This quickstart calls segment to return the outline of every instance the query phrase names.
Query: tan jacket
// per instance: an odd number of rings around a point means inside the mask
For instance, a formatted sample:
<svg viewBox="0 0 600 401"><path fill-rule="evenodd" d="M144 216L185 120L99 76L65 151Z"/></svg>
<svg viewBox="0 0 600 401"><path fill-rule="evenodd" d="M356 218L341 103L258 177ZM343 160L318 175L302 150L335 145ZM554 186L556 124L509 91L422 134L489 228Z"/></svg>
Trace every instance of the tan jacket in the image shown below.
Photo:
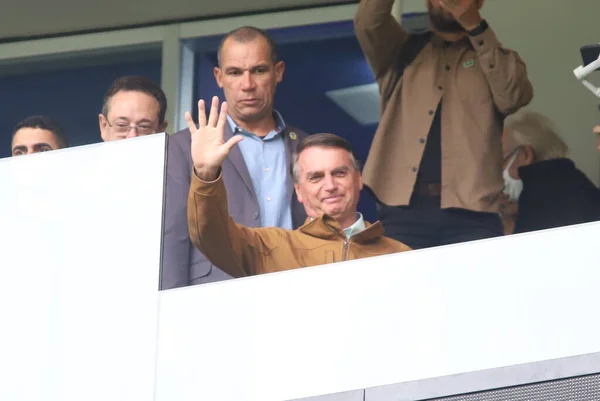
<svg viewBox="0 0 600 401"><path fill-rule="evenodd" d="M456 207L479 211L498 212L498 197L503 188L501 139L503 118L529 103L533 95L532 85L528 79L525 65L516 52L503 48L490 27L481 35L465 38L447 47L439 37L434 37L407 68L392 92L388 103L382 107L382 117L374 138L363 172L365 182L382 202L389 205L408 205L413 190L429 130L438 104L443 97L441 117L442 181L441 204L443 208ZM355 29L358 40L376 78L381 93L387 93L395 75L399 53L409 35L390 14L394 0L361 0L355 19Z"/></svg>
<svg viewBox="0 0 600 401"><path fill-rule="evenodd" d="M214 264L220 266L230 275L236 277L273 272L405 251L410 250L407 246L397 241L383 236L383 226L379 223L367 224L367 229L347 240L339 225L327 216L308 221L297 230L286 230L274 227L260 228L249 228L235 223L228 213L226 191L221 177L212 182L204 182L193 174L188 200L188 219L190 235L193 244Z"/></svg>

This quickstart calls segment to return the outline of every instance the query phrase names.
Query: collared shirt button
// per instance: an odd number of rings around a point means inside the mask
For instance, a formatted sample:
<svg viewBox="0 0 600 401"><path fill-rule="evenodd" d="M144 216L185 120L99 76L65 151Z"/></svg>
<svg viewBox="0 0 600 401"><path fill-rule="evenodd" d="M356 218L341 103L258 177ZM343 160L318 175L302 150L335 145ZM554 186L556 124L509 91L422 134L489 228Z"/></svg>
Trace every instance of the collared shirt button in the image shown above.
<svg viewBox="0 0 600 401"><path fill-rule="evenodd" d="M417 172L417 167L412 167L412 172Z"/></svg>
<svg viewBox="0 0 600 401"><path fill-rule="evenodd" d="M484 45L484 41L483 40L479 40L478 43L479 46L483 46Z"/></svg>
<svg viewBox="0 0 600 401"><path fill-rule="evenodd" d="M424 138L420 138L419 141L421 144L425 143L425 139Z"/></svg>
<svg viewBox="0 0 600 401"><path fill-rule="evenodd" d="M271 197L266 197L267 202L268 201L271 201Z"/></svg>
<svg viewBox="0 0 600 401"><path fill-rule="evenodd" d="M451 68L449 65L446 65L445 68L448 72Z"/></svg>
<svg viewBox="0 0 600 401"><path fill-rule="evenodd" d="M267 168L264 168L265 173L266 172L270 172L270 168L269 167L265 167Z"/></svg>
<svg viewBox="0 0 600 401"><path fill-rule="evenodd" d="M255 212L253 216L253 219L257 220L259 216L259 213L257 212Z"/></svg>
<svg viewBox="0 0 600 401"><path fill-rule="evenodd" d="M489 68L492 69L494 68L494 64L489 64Z"/></svg>
<svg viewBox="0 0 600 401"><path fill-rule="evenodd" d="M443 86L439 85L437 86L438 90L443 90Z"/></svg>
<svg viewBox="0 0 600 401"><path fill-rule="evenodd" d="M434 113L434 111L433 110L429 110L428 114L431 115L435 114Z"/></svg>

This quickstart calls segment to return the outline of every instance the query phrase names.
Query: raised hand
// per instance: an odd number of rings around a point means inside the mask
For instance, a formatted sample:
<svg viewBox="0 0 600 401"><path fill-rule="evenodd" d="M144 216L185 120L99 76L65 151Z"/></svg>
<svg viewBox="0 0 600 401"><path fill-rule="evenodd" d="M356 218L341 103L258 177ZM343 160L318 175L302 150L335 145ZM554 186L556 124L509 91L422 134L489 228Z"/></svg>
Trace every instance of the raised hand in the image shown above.
<svg viewBox="0 0 600 401"><path fill-rule="evenodd" d="M479 9L481 4L480 0L439 0L439 4L444 10L448 12L468 31L476 28L482 19L479 13Z"/></svg>
<svg viewBox="0 0 600 401"><path fill-rule="evenodd" d="M191 135L191 151L192 161L196 175L201 179L205 181L214 181L218 176L222 163L229 154L232 148L244 138L238 135L233 137L224 143L224 128L227 121L227 103L223 102L219 113L219 100L217 96L213 97L209 116L207 121L205 106L205 102L201 99L198 103L198 126L197 128L189 112L184 113Z"/></svg>

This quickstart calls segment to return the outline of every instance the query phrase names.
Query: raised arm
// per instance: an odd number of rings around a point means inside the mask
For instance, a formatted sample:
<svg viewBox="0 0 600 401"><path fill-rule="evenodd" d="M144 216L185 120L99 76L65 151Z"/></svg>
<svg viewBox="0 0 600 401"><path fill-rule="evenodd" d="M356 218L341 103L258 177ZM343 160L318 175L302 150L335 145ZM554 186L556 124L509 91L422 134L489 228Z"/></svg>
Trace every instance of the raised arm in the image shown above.
<svg viewBox="0 0 600 401"><path fill-rule="evenodd" d="M530 103L533 97L533 88L528 76L526 66L519 56L516 52L502 47L491 28L488 28L486 31L479 35L470 38L477 52L477 56L489 85L494 103L499 111L505 115L511 114Z"/></svg>
<svg viewBox="0 0 600 401"><path fill-rule="evenodd" d="M503 48L493 31L482 18L479 13L479 8L482 4L477 0L441 0L441 4L463 27L469 34L470 41L477 53L478 60L487 79L494 103L499 111L505 115L512 114L530 102L533 97L533 87L528 78L526 66L519 56L515 51Z"/></svg>
<svg viewBox="0 0 600 401"><path fill-rule="evenodd" d="M221 165L233 147L242 140L242 136L234 136L226 142L223 141L223 134L227 113L227 104L224 102L218 115L219 102L217 97L213 97L209 118L207 121L204 102L199 101L199 125L197 129L189 113L185 114L191 134L191 151L193 167L192 179L188 197L188 224L191 241L214 265L221 266L224 271L234 277L238 277L260 273L264 246L258 229L253 229L237 225L228 214L226 190L220 174Z"/></svg>
<svg viewBox="0 0 600 401"><path fill-rule="evenodd" d="M362 50L377 80L380 81L389 69L394 67L402 47L408 38L408 34L400 25L391 14L394 0L361 0L354 19L355 33Z"/></svg>

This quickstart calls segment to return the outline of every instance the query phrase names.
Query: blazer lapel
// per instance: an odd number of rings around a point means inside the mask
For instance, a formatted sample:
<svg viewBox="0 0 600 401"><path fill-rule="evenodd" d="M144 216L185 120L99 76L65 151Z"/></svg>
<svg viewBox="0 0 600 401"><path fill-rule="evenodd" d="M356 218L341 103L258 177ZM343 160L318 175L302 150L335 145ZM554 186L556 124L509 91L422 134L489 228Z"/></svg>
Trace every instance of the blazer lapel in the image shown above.
<svg viewBox="0 0 600 401"><path fill-rule="evenodd" d="M255 191L253 187L249 172L238 144L232 148L231 152L226 160L229 160L237 171L247 187L254 197L256 197ZM227 142L234 135L228 122L225 124L224 135L224 142Z"/></svg>
<svg viewBox="0 0 600 401"><path fill-rule="evenodd" d="M286 187L287 193L290 195L291 205L292 223L294 228L301 226L304 222L306 218L306 213L304 207L297 199L294 187L293 177L290 174ZM297 134L290 128L286 127L282 133L285 145L286 153L286 158L288 166L291 166L293 159L293 154L300 142Z"/></svg>

